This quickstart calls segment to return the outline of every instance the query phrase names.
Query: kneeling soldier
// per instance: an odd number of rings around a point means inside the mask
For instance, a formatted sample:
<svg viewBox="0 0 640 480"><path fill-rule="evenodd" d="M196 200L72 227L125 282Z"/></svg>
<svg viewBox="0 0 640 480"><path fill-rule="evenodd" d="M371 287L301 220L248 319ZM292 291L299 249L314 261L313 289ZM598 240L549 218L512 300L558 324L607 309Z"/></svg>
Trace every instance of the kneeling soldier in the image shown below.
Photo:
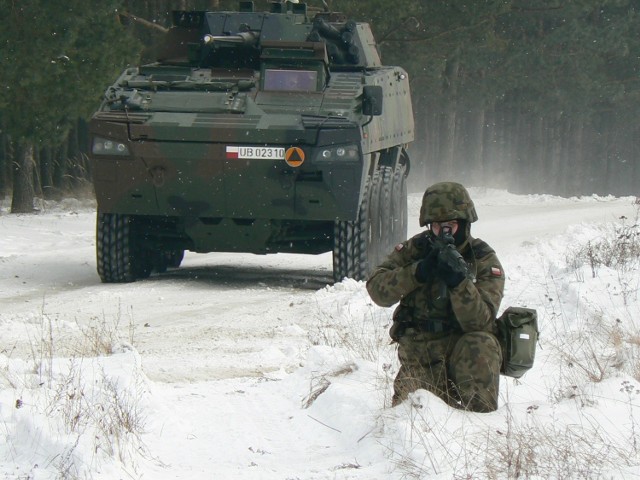
<svg viewBox="0 0 640 480"><path fill-rule="evenodd" d="M367 282L367 291L376 304L387 307L400 302L394 313L390 336L398 345L398 355L401 367L394 381L393 407L405 400L410 392L423 388L438 396L451 406L478 412L489 412L497 409L500 371L502 356L495 321L504 290L504 276L502 267L493 249L482 240L471 237L470 227L478 218L474 205L467 190L459 183L443 182L432 185L425 192L420 213L420 225L429 227L425 231L396 246L393 252L373 272Z"/></svg>

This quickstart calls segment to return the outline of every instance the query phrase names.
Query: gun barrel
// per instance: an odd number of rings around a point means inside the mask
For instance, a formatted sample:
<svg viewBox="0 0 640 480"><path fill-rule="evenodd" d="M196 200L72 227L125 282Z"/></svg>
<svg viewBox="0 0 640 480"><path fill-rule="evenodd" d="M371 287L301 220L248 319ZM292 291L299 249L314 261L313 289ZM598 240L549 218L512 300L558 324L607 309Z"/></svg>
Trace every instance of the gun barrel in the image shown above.
<svg viewBox="0 0 640 480"><path fill-rule="evenodd" d="M252 45L258 42L258 37L255 33L251 32L240 32L234 35L212 35L208 34L203 37L203 41L205 45L224 44L235 44Z"/></svg>
<svg viewBox="0 0 640 480"><path fill-rule="evenodd" d="M314 28L324 37L333 40L337 41L341 41L341 32L334 27L328 23L321 17L315 17L314 22Z"/></svg>

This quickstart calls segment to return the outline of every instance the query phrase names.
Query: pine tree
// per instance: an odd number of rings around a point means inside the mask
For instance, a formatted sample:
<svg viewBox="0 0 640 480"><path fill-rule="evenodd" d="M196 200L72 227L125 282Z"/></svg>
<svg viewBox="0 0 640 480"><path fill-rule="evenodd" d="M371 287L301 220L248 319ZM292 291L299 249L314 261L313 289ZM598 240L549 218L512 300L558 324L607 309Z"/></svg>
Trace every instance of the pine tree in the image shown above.
<svg viewBox="0 0 640 480"><path fill-rule="evenodd" d="M0 43L3 47L0 59L0 70L2 76L0 96L0 113L8 136L15 145L12 212L27 212L33 209L34 150L43 144L56 146L63 142L70 127L78 117L86 116L98 105L101 93L121 68L130 60L136 57L139 48L118 22L117 10L121 2L114 0L97 1L69 0L62 3L43 0L23 0L16 2L1 0L0 9L3 13L0 22Z"/></svg>

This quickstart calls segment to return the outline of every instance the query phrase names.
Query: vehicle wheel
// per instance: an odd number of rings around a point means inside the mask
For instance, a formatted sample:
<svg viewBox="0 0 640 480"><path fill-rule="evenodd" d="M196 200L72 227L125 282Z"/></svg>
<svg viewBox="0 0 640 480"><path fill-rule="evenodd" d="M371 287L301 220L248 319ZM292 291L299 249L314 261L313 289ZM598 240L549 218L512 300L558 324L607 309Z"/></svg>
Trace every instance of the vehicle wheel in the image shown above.
<svg viewBox="0 0 640 480"><path fill-rule="evenodd" d="M368 255L367 255L370 268L377 266L390 252L391 248L394 246L392 232L394 212L392 202L392 183L394 179L394 171L389 167L383 166L378 169L373 178L370 200L370 205L369 216L371 224L371 229Z"/></svg>
<svg viewBox="0 0 640 480"><path fill-rule="evenodd" d="M147 278L151 272L151 263L145 254L140 244L139 236L135 233L135 217L130 215L97 212L96 239L96 256L98 273L103 283L121 283L132 282L139 278Z"/></svg>
<svg viewBox="0 0 640 480"><path fill-rule="evenodd" d="M364 281L367 275L367 246L370 236L369 205L369 199L371 182L369 178L366 183L363 198L359 208L358 218L354 221L336 221L334 227L333 272L334 282L340 282L346 277Z"/></svg>
<svg viewBox="0 0 640 480"><path fill-rule="evenodd" d="M340 221L335 223L333 262L334 281L339 282L345 277L352 278L356 280L366 280L372 269L380 263L390 251L391 239L391 185L393 177L393 170L388 167L380 167L367 183L359 211L358 219L354 222Z"/></svg>
<svg viewBox="0 0 640 480"><path fill-rule="evenodd" d="M393 177L393 181L391 189L391 209L392 213L391 218L391 242L389 251L398 244L406 240L408 219L407 202L406 164L400 164L395 167Z"/></svg>

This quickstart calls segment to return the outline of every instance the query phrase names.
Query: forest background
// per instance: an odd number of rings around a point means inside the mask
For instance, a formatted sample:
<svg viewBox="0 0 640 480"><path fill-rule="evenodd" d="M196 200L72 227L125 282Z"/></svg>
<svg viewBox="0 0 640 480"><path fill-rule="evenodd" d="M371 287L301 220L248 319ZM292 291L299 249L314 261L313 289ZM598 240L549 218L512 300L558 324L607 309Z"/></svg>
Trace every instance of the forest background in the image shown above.
<svg viewBox="0 0 640 480"><path fill-rule="evenodd" d="M421 190L425 185L441 179L457 180L469 186L488 186L518 193L547 193L564 196L598 194L637 195L640 182L640 134L637 119L640 108L640 0L492 0L470 1L379 0L325 0L331 9L371 24L385 64L403 66L410 75L417 138L408 150L413 160L409 187ZM0 198L12 195L12 213L33 211L34 198L56 199L69 194L92 194L87 153L89 146L87 121L100 104L103 93L125 67L154 61L153 50L170 24L172 10L234 10L237 0L68 0L62 3L45 0L0 0ZM323 7L322 0L309 0L310 13ZM269 1L256 1L256 10L269 10Z"/></svg>

